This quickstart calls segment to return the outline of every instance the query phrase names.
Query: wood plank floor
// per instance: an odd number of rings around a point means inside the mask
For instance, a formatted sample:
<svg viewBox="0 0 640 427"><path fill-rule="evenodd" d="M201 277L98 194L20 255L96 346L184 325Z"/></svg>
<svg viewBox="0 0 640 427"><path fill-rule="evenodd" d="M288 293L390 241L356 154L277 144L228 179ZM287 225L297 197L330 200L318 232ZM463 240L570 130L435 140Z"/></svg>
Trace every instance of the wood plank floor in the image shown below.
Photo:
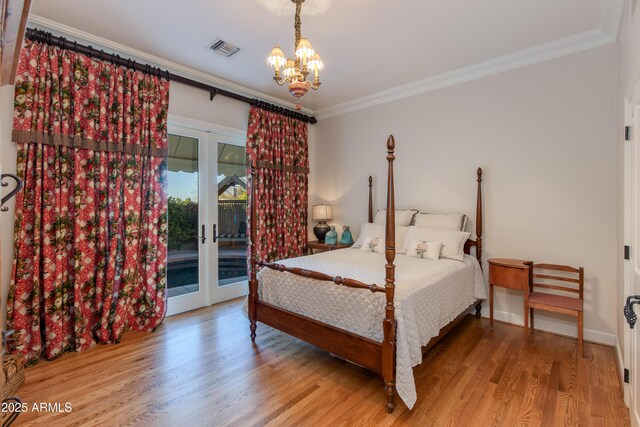
<svg viewBox="0 0 640 427"><path fill-rule="evenodd" d="M260 324L256 347L250 345L248 321L240 312L241 301L234 301L170 318L153 334L127 333L120 344L99 346L82 353L69 354L53 362L44 361L26 371L27 380L17 394L30 406L35 402L72 403L71 413L23 413L15 425L199 426L204 425L386 426L390 425L513 426L594 425L629 426L628 411L624 406L613 348L586 343L587 358L575 361L576 340L539 332L525 346L521 327L498 323L491 332L487 320L469 316L440 343L430 351L415 372L419 401L410 413L401 401L391 416L385 412L382 382L376 375L333 357L317 348Z"/></svg>

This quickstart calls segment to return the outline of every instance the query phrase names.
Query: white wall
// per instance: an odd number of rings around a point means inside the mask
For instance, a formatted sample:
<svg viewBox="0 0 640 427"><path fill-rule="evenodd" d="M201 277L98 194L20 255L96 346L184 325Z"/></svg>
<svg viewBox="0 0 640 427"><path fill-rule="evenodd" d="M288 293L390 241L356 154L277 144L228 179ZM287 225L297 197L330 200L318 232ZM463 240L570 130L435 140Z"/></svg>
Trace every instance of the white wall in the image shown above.
<svg viewBox="0 0 640 427"><path fill-rule="evenodd" d="M0 86L0 168L3 173L16 173L16 156L17 152L15 143L11 142L11 135L13 112L14 89L12 85ZM0 275L1 291L0 298L1 302L0 313L3 326L6 315L6 303L13 261L13 236L14 218L15 196L5 205L10 209L6 212L0 212L0 235L2 236L0 252L2 257ZM6 190L3 188L2 194L6 195Z"/></svg>
<svg viewBox="0 0 640 427"><path fill-rule="evenodd" d="M315 168L316 190L313 202L325 201L334 205L334 223L351 225L356 236L367 215L367 175L375 176L376 208L383 208L386 191L385 140L390 132L396 137L396 204L398 208L416 208L431 212L462 212L475 218L475 175L478 165L485 169L484 196L484 257L508 257L584 266L586 277L585 338L615 344L617 304L616 173L616 45L603 47L321 121L316 128ZM497 317L522 324L522 294L501 289L496 292ZM536 326L575 336L575 320L541 313L536 315Z"/></svg>
<svg viewBox="0 0 640 427"><path fill-rule="evenodd" d="M216 96L213 101L210 101L208 92L178 83L171 83L170 88L169 101L169 112L173 114L233 128L247 130L248 115L250 106L245 103L221 96Z"/></svg>

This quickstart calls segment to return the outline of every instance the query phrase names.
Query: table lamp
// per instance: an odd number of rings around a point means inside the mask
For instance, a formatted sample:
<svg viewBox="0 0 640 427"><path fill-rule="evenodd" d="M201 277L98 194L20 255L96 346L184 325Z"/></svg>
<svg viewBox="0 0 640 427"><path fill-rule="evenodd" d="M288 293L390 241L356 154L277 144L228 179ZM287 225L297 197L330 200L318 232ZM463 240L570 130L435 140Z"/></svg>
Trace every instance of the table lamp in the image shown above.
<svg viewBox="0 0 640 427"><path fill-rule="evenodd" d="M325 236L330 229L330 226L326 222L326 220L330 220L332 217L332 209L330 205L314 205L313 210L313 219L320 221L313 229L314 233L317 238L319 242L323 243L325 239Z"/></svg>

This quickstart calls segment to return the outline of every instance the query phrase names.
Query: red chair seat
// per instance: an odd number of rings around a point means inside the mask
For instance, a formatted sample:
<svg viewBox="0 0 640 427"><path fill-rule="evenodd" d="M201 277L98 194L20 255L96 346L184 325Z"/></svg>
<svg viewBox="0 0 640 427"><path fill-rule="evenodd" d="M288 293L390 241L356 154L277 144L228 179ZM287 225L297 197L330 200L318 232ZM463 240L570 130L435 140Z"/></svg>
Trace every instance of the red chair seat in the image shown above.
<svg viewBox="0 0 640 427"><path fill-rule="evenodd" d="M583 311L583 301L577 298L552 294L536 292L529 293L529 302L571 310L581 312Z"/></svg>

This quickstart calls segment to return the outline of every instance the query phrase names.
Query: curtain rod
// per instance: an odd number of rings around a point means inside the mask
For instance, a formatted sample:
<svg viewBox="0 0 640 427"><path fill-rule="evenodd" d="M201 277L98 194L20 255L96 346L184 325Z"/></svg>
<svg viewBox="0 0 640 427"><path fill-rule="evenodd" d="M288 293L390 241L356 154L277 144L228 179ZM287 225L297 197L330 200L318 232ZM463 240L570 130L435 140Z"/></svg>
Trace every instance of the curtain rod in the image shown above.
<svg viewBox="0 0 640 427"><path fill-rule="evenodd" d="M255 106L313 124L318 123L315 117L305 115L284 107L261 100L251 98L182 76L170 72L147 64L139 63L129 58L123 58L116 54L107 53L102 50L93 49L93 47L80 44L75 41L68 40L64 37L55 36L51 33L39 29L29 28L26 31L26 38L32 41L60 47L60 48L83 54L93 58L112 63L118 66L125 66L134 70L160 77L209 92L211 101L216 95L220 95L230 98Z"/></svg>

